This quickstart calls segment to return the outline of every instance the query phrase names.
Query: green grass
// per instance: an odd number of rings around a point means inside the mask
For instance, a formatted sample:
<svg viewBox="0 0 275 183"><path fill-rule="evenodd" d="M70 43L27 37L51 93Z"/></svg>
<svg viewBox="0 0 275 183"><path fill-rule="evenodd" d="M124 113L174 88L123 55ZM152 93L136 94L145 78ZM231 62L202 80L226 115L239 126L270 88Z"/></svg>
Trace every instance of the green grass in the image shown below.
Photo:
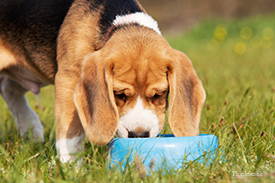
<svg viewBox="0 0 275 183"><path fill-rule="evenodd" d="M45 144L37 145L25 138L20 137L15 125L14 120L4 101L0 98L0 138L1 142L0 149L0 182L142 182L242 182L246 181L253 182L275 182L275 115L274 111L275 93L275 13L267 16L257 16L246 19L230 20L223 20L215 19L202 22L186 33L174 36L165 36L173 47L186 53L192 61L195 68L203 83L207 96L201 119L200 133L209 133L217 135L220 140L220 148L218 152L224 155L225 161L221 162L219 158L214 161L208 166L202 165L195 162L188 162L187 166L181 170L164 174L160 171L144 178L140 177L137 171L131 166L127 172L110 171L106 168L107 146L101 147L96 147L89 143L85 143L85 151L81 155L83 162L79 169L75 164L67 165L60 164L56 157L54 133L54 91L52 86L42 89L40 96L43 109L39 108L35 97L28 92L27 96L30 104L39 115L45 130ZM234 172L240 173L262 173L261 176L234 176ZM163 132L171 132L167 124Z"/></svg>

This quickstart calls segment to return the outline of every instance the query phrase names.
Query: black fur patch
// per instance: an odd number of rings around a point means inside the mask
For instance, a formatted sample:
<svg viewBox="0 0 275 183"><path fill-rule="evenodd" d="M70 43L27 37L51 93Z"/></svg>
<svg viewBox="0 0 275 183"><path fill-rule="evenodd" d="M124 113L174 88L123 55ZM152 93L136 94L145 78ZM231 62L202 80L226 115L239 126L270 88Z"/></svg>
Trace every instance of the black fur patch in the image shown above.
<svg viewBox="0 0 275 183"><path fill-rule="evenodd" d="M102 2L100 3L104 4L104 9L101 13L100 26L101 33L104 35L106 35L109 29L111 28L113 20L115 19L116 15L124 15L132 13L141 12L143 12L142 11L138 5L132 0L100 0L95 0L98 2Z"/></svg>
<svg viewBox="0 0 275 183"><path fill-rule="evenodd" d="M57 70L57 65L52 62L56 60L56 41L60 27L73 1L74 0L0 0L0 34L3 41L8 43L14 47L10 48L16 50L25 56L30 65L41 73L46 74L49 67L55 70L54 74ZM43 65L48 65L47 68L41 69ZM40 60L44 60L43 64Z"/></svg>
<svg viewBox="0 0 275 183"><path fill-rule="evenodd" d="M48 44L55 43L56 38L60 27L73 1L74 0L0 0L0 26L1 24L0 34L5 34L9 33L12 38L17 38L16 40L20 38L27 38L36 43L44 42L48 42Z"/></svg>
<svg viewBox="0 0 275 183"><path fill-rule="evenodd" d="M16 49L24 50L23 53L33 61L32 54L48 55L44 60L55 60L56 52L56 41L60 27L70 7L75 0L0 0L0 35L4 35L3 40L8 42L17 47ZM100 29L100 33L105 37L111 27L116 15L124 15L137 12L142 12L142 10L134 0L81 0L79 3L87 1L91 11L101 11L99 21ZM103 10L98 8L103 7Z"/></svg>

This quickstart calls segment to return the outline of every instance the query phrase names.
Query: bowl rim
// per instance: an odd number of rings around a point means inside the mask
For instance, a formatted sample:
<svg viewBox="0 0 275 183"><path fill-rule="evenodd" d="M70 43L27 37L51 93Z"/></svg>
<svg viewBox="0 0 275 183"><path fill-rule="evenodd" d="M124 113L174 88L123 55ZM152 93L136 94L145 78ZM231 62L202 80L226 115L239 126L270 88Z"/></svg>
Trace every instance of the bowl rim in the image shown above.
<svg viewBox="0 0 275 183"><path fill-rule="evenodd" d="M110 145L117 141L124 142L138 142L157 141L165 141L168 139L174 138L172 139L176 141L179 140L202 140L208 138L217 138L217 136L212 134L200 134L197 136L190 136L180 137L176 137L172 134L161 134L156 137L148 138L125 138L117 137L110 142Z"/></svg>

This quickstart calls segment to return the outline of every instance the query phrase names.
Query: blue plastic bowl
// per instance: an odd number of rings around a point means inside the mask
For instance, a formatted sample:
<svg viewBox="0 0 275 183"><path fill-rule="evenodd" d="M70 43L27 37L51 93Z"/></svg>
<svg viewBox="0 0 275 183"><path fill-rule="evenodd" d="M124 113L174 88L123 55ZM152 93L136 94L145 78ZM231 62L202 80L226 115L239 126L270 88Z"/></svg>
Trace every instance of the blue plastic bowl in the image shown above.
<svg viewBox="0 0 275 183"><path fill-rule="evenodd" d="M181 168L185 166L185 164L191 160L193 161L197 161L201 163L205 160L209 162L214 158L214 150L218 148L218 139L215 135L207 134L200 134L199 136L185 137L175 137L171 134L167 135L161 135L155 138L117 138L112 141L109 146L108 157L108 164L109 168L114 169L116 168L123 172L127 166L131 166L136 165L136 163L141 162L146 169L146 171L157 170L161 167L171 169L171 168L176 170Z"/></svg>

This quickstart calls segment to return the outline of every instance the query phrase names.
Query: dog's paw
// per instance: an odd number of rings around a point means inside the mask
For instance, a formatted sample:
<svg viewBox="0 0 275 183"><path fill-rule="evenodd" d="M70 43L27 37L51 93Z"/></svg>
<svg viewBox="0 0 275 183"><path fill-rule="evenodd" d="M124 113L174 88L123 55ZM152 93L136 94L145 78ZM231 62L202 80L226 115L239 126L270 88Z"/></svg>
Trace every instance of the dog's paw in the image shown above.
<svg viewBox="0 0 275 183"><path fill-rule="evenodd" d="M44 141L44 130L42 125L40 121L38 122L36 122L38 123L34 125L32 129L33 139L34 142L37 143L43 143Z"/></svg>
<svg viewBox="0 0 275 183"><path fill-rule="evenodd" d="M27 135L30 130L32 133L31 138L32 136L32 140L36 143L43 143L44 141L44 132L43 125L42 125L38 116L34 111L30 110L29 110L23 115L19 115L19 116L15 118L16 123L19 129L20 135L23 136Z"/></svg>

